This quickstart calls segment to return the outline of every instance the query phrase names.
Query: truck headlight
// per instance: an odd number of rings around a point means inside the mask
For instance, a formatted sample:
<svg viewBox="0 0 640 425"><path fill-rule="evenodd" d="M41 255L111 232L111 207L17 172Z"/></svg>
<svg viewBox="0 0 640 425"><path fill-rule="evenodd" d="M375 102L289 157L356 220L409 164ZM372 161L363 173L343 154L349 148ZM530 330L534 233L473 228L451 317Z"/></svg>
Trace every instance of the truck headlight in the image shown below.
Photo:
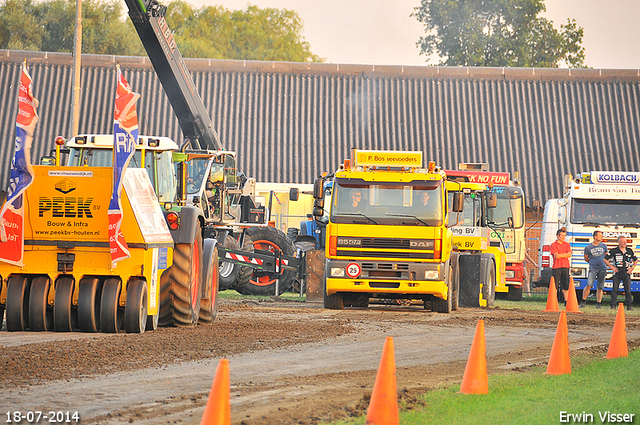
<svg viewBox="0 0 640 425"><path fill-rule="evenodd" d="M332 277L344 277L345 275L345 269L343 268L337 267L333 267L330 269L330 273Z"/></svg>
<svg viewBox="0 0 640 425"><path fill-rule="evenodd" d="M505 276L507 279L511 279L515 278L515 271L513 270L506 270L505 275Z"/></svg>
<svg viewBox="0 0 640 425"><path fill-rule="evenodd" d="M436 270L426 270L425 273L425 279L428 280L438 280L439 278L439 272Z"/></svg>
<svg viewBox="0 0 640 425"><path fill-rule="evenodd" d="M582 268L571 268L570 270L571 276L576 277L585 277L586 275L586 269Z"/></svg>

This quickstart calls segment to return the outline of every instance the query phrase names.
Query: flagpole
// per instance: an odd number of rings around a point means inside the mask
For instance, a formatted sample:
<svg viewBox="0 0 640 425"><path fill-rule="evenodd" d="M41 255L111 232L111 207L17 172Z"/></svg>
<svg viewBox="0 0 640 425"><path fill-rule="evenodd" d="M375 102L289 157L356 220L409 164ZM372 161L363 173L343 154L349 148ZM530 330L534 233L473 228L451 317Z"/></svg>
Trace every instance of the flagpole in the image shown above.
<svg viewBox="0 0 640 425"><path fill-rule="evenodd" d="M79 126L80 94L81 59L82 43L82 0L76 0L76 22L74 36L73 69L73 90L71 124L71 136L75 136L78 134Z"/></svg>

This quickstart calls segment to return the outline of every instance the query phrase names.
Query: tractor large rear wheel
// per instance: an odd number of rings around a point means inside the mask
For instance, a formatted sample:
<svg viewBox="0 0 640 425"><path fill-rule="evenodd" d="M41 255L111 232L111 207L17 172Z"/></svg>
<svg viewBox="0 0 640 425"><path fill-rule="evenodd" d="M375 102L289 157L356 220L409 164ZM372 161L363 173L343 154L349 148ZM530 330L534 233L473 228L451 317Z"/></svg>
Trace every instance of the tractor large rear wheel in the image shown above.
<svg viewBox="0 0 640 425"><path fill-rule="evenodd" d="M250 279L245 285L241 286L237 284L235 289L239 292L246 295L276 295L276 280L278 280L278 295L279 295L290 289L296 276L296 271L289 269L283 269L282 275L275 273L262 271L258 269L254 269ZM272 227L254 227L247 230L247 233L253 242L254 251L263 251L274 252L281 251L283 255L292 257L296 251L295 247L292 242L288 239L284 233Z"/></svg>
<svg viewBox="0 0 640 425"><path fill-rule="evenodd" d="M197 227L192 243L176 244L173 255L173 263L168 272L164 273L161 279L160 314L159 322L160 326L191 326L196 324L199 316L201 301L202 245L201 229Z"/></svg>

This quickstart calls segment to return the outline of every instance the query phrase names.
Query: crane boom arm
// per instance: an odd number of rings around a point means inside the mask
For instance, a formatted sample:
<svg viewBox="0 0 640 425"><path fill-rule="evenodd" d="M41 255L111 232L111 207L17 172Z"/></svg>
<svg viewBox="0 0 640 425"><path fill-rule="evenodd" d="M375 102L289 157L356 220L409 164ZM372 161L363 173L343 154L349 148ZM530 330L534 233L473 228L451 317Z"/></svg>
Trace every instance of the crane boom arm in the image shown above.
<svg viewBox="0 0 640 425"><path fill-rule="evenodd" d="M222 146L203 102L195 87L193 80L164 17L167 8L161 5L155 0L124 0L129 10L129 15L174 111L177 117L184 136L190 142L192 149L220 150Z"/></svg>

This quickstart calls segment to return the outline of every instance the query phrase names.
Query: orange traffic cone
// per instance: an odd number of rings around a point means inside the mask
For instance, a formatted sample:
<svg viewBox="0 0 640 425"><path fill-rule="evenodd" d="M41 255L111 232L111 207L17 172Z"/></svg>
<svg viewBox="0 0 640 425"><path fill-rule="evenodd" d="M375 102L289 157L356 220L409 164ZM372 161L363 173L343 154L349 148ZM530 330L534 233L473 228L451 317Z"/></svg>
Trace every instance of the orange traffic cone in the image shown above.
<svg viewBox="0 0 640 425"><path fill-rule="evenodd" d="M574 313L583 313L579 309L573 278L571 276L570 280L569 291L568 299L566 303L566 311Z"/></svg>
<svg viewBox="0 0 640 425"><path fill-rule="evenodd" d="M550 280L548 295L547 303L546 308L543 312L560 312L558 304L557 295L557 291L554 277L552 276Z"/></svg>
<svg viewBox="0 0 640 425"><path fill-rule="evenodd" d="M628 357L628 351L626 333L626 327L623 302L619 304L608 351L606 358L610 359L620 357Z"/></svg>
<svg viewBox="0 0 640 425"><path fill-rule="evenodd" d="M230 412L230 384L229 363L228 359L220 359L215 375L212 386L203 416L201 420L201 425L231 425Z"/></svg>
<svg viewBox="0 0 640 425"><path fill-rule="evenodd" d="M366 422L367 425L399 425L399 413L397 399L396 371L393 340L393 337L387 337L385 343L370 402L367 413Z"/></svg>
<svg viewBox="0 0 640 425"><path fill-rule="evenodd" d="M488 394L488 380L486 354L485 334L484 323L484 319L479 319L477 325L463 379L461 386L460 392L464 394Z"/></svg>
<svg viewBox="0 0 640 425"><path fill-rule="evenodd" d="M562 311L560 316L549 361L547 369L545 373L553 375L570 374L571 372L571 365L568 342L568 332L566 316L566 312Z"/></svg>

